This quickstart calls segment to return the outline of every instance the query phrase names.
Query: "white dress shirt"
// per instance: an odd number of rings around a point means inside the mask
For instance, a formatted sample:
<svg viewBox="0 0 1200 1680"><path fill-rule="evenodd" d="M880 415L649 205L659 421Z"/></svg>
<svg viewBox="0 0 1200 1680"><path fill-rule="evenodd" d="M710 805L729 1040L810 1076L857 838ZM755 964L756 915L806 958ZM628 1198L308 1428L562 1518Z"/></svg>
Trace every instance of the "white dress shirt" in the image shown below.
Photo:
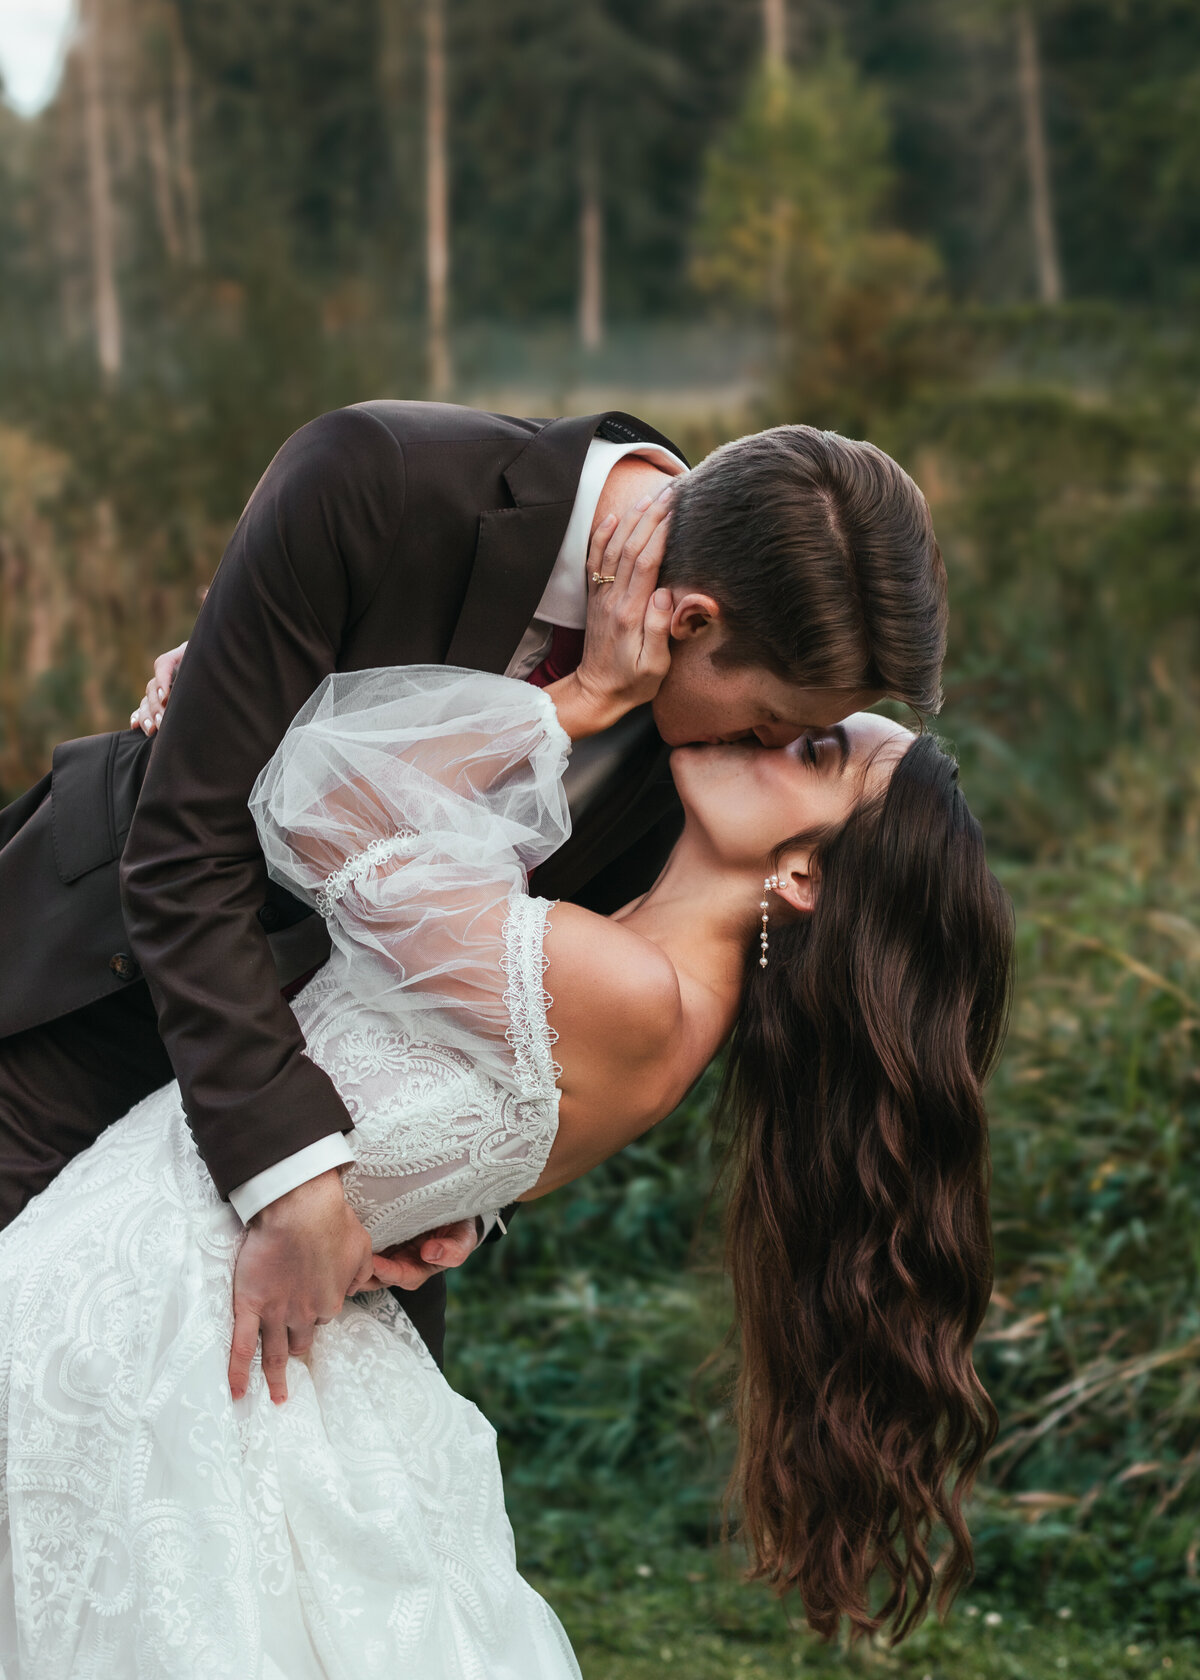
<svg viewBox="0 0 1200 1680"><path fill-rule="evenodd" d="M547 654L553 627L585 628L587 604L587 556L597 504L615 462L630 454L640 455L674 477L688 470L680 458L661 446L648 442L616 443L594 438L589 448L565 535L534 617L504 674L519 679L527 678ZM328 1170L350 1163L355 1158L348 1134L336 1133L322 1137L231 1190L229 1200L244 1224L272 1201ZM484 1236L496 1222L496 1214L484 1215Z"/></svg>

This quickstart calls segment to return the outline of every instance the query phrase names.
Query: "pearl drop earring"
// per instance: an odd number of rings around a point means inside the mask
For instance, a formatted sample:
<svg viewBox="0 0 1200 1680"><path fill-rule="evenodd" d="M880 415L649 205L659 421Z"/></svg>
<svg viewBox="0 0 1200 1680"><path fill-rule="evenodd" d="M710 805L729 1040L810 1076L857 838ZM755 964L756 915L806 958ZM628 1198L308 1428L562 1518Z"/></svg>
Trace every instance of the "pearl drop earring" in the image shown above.
<svg viewBox="0 0 1200 1680"><path fill-rule="evenodd" d="M759 904L762 912L761 923L760 943L761 951L759 962L760 968L765 968L768 964L768 901L766 896ZM772 875L764 879L764 894L779 887L779 875Z"/></svg>

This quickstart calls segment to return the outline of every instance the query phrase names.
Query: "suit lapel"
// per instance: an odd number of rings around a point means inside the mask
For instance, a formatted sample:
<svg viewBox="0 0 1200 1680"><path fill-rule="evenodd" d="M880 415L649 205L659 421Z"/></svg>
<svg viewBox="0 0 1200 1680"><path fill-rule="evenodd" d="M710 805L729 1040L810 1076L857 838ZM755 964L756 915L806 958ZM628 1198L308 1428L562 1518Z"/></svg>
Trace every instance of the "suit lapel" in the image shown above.
<svg viewBox="0 0 1200 1680"><path fill-rule="evenodd" d="M469 585L445 661L449 665L503 674L533 615L560 546L572 508L570 503L527 509L517 507L485 511L481 514L476 552Z"/></svg>
<svg viewBox="0 0 1200 1680"><path fill-rule="evenodd" d="M515 505L481 512L477 546L471 576L446 658L448 664L502 673L533 617L566 532L586 454L600 416L551 421L520 451L503 475Z"/></svg>
<svg viewBox="0 0 1200 1680"><path fill-rule="evenodd" d="M630 415L615 413L552 420L536 433L508 466L503 475L514 506L482 511L473 569L445 660L449 664L502 674L536 611L566 531L590 443L597 434L621 441L654 441L677 453L670 441Z"/></svg>

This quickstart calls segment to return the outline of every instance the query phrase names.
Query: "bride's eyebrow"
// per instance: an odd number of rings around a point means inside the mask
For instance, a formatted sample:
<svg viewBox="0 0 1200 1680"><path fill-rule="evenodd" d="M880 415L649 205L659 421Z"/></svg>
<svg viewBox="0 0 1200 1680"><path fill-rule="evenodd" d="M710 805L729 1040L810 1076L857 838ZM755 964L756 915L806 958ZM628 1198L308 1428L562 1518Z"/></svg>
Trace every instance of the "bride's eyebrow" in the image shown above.
<svg viewBox="0 0 1200 1680"><path fill-rule="evenodd" d="M848 735L843 725L839 723L832 726L829 731L838 746L840 756L840 760L838 772L839 776L844 774L850 754L850 745Z"/></svg>

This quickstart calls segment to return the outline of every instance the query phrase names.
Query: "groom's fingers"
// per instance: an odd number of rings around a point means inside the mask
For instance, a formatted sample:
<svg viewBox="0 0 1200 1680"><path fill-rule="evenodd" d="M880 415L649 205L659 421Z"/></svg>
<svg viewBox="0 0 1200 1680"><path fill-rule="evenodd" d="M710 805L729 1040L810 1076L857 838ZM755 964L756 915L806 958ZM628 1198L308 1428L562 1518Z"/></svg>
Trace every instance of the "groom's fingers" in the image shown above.
<svg viewBox="0 0 1200 1680"><path fill-rule="evenodd" d="M247 1389L251 1364L258 1348L260 1329L260 1317L249 1309L235 1306L234 1328L228 1378L232 1397L237 1400L243 1397Z"/></svg>
<svg viewBox="0 0 1200 1680"><path fill-rule="evenodd" d="M286 1325L269 1323L262 1326L262 1367L271 1400L278 1405L287 1400L286 1368L289 1354L289 1332ZM311 1343L311 1330L308 1337Z"/></svg>
<svg viewBox="0 0 1200 1680"><path fill-rule="evenodd" d="M287 1333L288 1353L290 1357L303 1357L309 1353L313 1343L316 1324L299 1329L289 1329ZM318 1322L330 1322L326 1319Z"/></svg>

